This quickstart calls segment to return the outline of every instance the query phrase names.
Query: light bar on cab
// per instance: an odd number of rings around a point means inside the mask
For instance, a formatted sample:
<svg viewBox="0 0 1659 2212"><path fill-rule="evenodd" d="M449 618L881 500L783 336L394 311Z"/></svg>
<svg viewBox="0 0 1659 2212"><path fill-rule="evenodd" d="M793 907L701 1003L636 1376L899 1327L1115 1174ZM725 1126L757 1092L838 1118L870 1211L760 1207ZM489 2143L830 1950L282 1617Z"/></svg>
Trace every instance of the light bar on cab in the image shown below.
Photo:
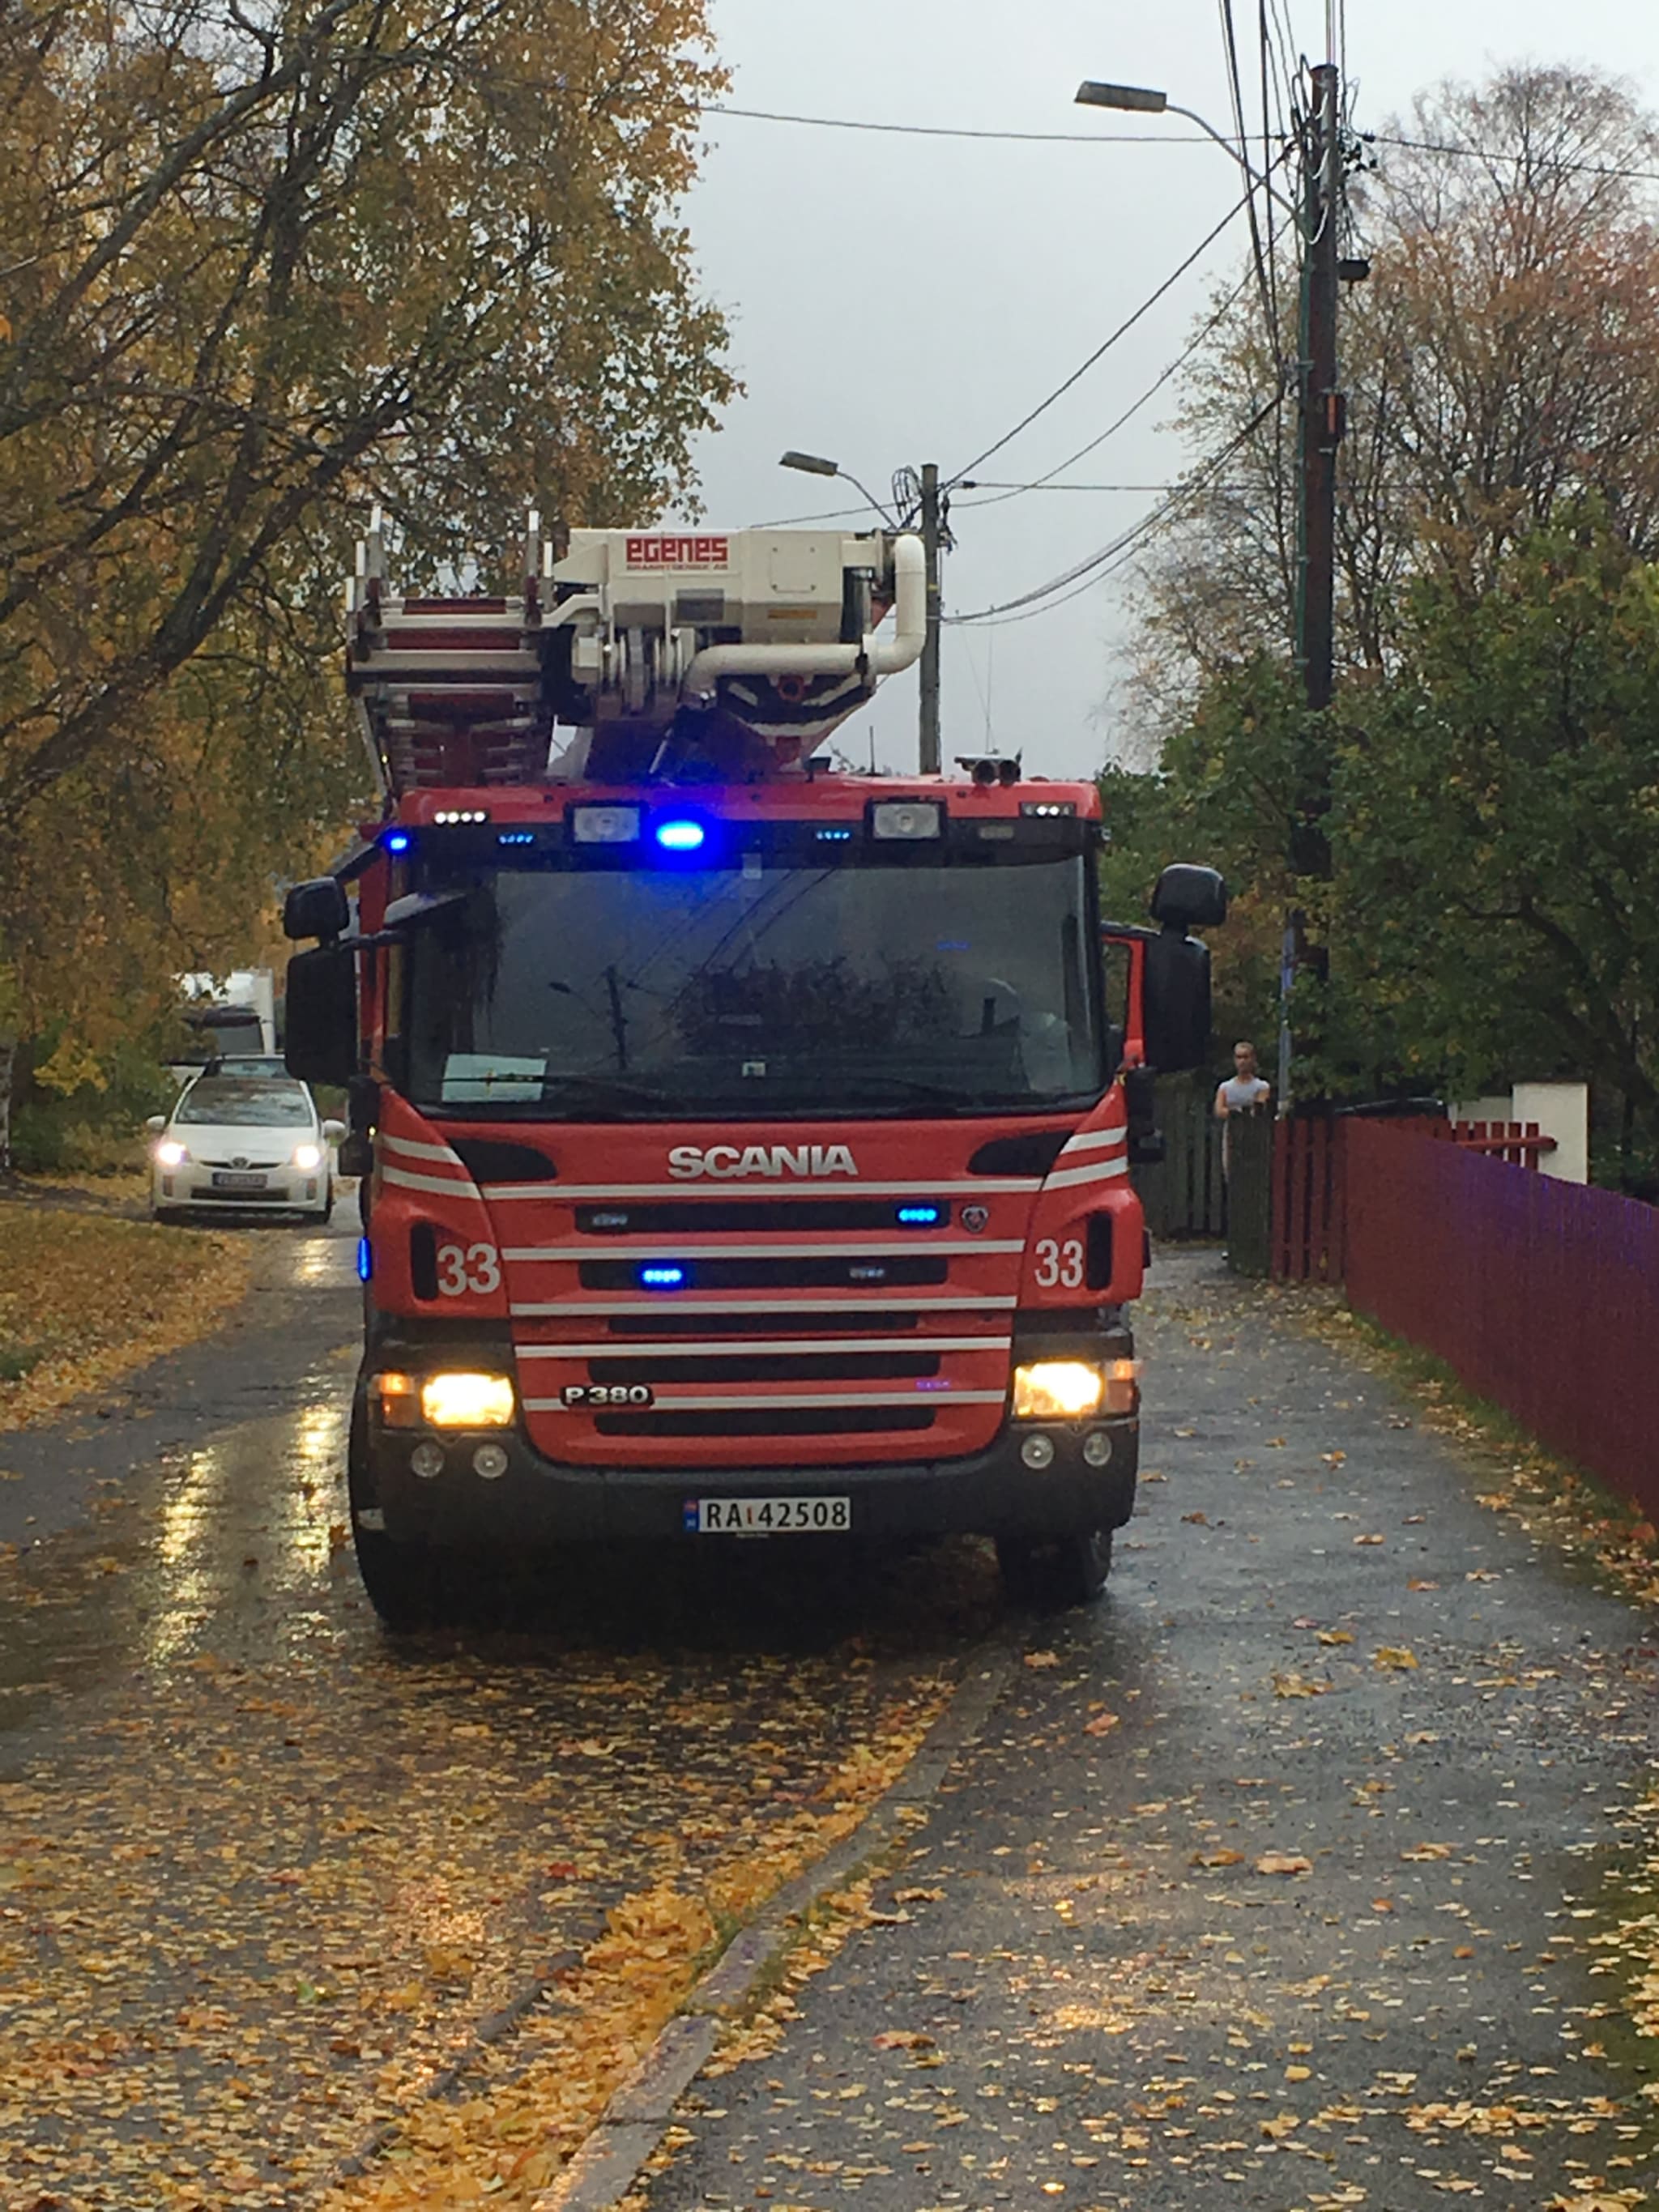
<svg viewBox="0 0 1659 2212"><path fill-rule="evenodd" d="M919 842L937 839L942 836L943 806L937 801L877 801L871 806L870 824L872 835L876 840Z"/></svg>

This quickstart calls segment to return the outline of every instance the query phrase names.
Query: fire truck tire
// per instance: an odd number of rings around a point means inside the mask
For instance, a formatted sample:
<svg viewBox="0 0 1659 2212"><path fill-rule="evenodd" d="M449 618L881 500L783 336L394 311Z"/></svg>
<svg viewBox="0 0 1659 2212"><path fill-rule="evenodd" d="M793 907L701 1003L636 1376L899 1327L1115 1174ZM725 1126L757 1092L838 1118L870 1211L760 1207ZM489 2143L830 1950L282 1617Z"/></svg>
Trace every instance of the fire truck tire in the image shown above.
<svg viewBox="0 0 1659 2212"><path fill-rule="evenodd" d="M1007 1594L1012 1601L1045 1612L1063 1610L1095 1601L1105 1588L1112 1560L1113 1534L1109 1528L1081 1532L1042 1546L1022 1538L1000 1537L997 1540L998 1559Z"/></svg>
<svg viewBox="0 0 1659 2212"><path fill-rule="evenodd" d="M362 1510L376 1504L368 1464L365 1409L361 1395L354 1407L348 1450L348 1485L356 1562L364 1589L384 1627L392 1634L411 1634L434 1625L441 1613L441 1587L436 1565L424 1547L404 1544L362 1525Z"/></svg>

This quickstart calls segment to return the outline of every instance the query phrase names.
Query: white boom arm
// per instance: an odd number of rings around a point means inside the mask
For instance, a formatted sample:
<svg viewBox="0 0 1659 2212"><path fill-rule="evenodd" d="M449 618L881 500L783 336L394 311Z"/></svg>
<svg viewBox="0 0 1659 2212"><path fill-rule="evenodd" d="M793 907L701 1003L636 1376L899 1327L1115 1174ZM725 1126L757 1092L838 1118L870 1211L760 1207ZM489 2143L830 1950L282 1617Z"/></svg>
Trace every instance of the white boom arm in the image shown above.
<svg viewBox="0 0 1659 2212"><path fill-rule="evenodd" d="M416 597L390 591L379 514L359 550L356 574L348 588L348 689L358 700L376 770L391 788L543 779L556 723L590 727L604 774L623 776L696 752L750 774L793 765L866 701L879 681L918 659L925 635L925 559L915 536L791 531L648 532L577 529L557 561L532 513L520 593L502 597ZM890 606L892 629L878 629Z"/></svg>

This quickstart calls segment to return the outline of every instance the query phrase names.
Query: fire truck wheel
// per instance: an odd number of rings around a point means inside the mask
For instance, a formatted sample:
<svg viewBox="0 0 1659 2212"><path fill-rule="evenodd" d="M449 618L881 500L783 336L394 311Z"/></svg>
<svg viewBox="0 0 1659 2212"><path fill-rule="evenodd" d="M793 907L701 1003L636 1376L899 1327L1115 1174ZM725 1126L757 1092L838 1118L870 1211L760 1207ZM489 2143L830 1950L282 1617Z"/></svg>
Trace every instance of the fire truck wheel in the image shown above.
<svg viewBox="0 0 1659 2212"><path fill-rule="evenodd" d="M1042 1546L1022 1538L998 1537L998 1558L1006 1592L1012 1601L1045 1611L1057 1611L1094 1601L1103 1592L1112 1565L1113 1536L1109 1528L1079 1533Z"/></svg>
<svg viewBox="0 0 1659 2212"><path fill-rule="evenodd" d="M365 1409L361 1396L354 1407L348 1451L348 1485L356 1555L363 1587L383 1626L392 1634L411 1634L433 1625L441 1613L441 1585L435 1564L423 1547L399 1543L380 1532L362 1528L360 1511L376 1504L368 1463Z"/></svg>

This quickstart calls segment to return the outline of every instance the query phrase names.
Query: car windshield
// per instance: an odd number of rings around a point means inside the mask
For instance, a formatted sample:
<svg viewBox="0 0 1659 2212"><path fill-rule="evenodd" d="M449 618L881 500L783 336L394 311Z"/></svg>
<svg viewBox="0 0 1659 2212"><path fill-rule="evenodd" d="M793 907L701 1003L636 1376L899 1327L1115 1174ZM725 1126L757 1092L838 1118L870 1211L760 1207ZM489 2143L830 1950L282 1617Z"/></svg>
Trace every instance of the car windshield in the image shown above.
<svg viewBox="0 0 1659 2212"><path fill-rule="evenodd" d="M281 1127L309 1126L314 1118L309 1096L298 1084L204 1077L192 1084L179 1102L173 1117L175 1123Z"/></svg>
<svg viewBox="0 0 1659 2212"><path fill-rule="evenodd" d="M410 1094L428 1108L575 1120L721 1115L969 1113L1075 1104L1097 1097L1106 1082L1091 957L1088 861L1075 853L1003 856L1003 865L806 866L784 856L698 869L528 868L491 874L413 934L407 1018Z"/></svg>

